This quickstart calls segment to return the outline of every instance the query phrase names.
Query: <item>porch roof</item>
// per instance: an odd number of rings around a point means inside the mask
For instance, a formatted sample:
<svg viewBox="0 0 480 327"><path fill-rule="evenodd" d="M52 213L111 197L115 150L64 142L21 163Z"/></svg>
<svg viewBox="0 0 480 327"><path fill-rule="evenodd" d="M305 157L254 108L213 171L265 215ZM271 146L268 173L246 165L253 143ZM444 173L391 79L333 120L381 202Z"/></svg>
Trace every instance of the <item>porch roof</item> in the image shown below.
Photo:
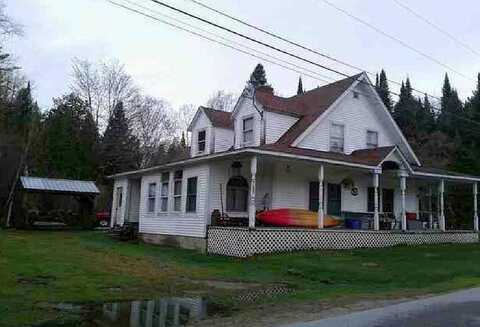
<svg viewBox="0 0 480 327"><path fill-rule="evenodd" d="M329 164L354 167L366 169L379 169L382 163L396 148L396 146L389 146L370 149L357 150L348 155L341 153L300 148L282 144L275 143L254 147L249 147L238 149L232 149L225 151L201 156L193 157L176 158L159 165L138 170L124 172L109 176L109 178L116 178L142 174L178 166L199 163L214 159L246 154L259 154L304 160L309 160ZM480 181L480 177L443 170L431 168L415 166L411 166L411 173L413 177L442 179L472 182Z"/></svg>
<svg viewBox="0 0 480 327"><path fill-rule="evenodd" d="M396 148L395 146L377 147L379 148L356 150L349 155L342 153L301 148L282 144L275 143L273 144L268 144L257 147L260 149L292 154L294 155L305 156L322 159L332 160L340 162L372 166L376 167L380 165L385 158Z"/></svg>
<svg viewBox="0 0 480 327"><path fill-rule="evenodd" d="M472 175L466 174L462 174L460 173L442 169L426 167L422 167L414 166L413 169L413 175L416 176L428 178L428 177L433 178L447 179L452 180L463 181L480 182L480 177Z"/></svg>

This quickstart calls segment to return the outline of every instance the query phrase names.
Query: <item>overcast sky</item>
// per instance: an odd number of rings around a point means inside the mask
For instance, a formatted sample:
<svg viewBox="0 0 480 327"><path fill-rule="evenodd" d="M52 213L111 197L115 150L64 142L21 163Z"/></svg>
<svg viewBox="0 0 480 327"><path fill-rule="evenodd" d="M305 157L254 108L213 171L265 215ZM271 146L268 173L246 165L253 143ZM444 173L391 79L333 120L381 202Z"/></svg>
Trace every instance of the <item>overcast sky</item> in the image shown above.
<svg viewBox="0 0 480 327"><path fill-rule="evenodd" d="M115 57L126 65L127 70L146 94L167 99L175 106L187 103L203 104L214 91L221 89L231 92L240 92L254 67L260 60L204 40L113 6L104 0L7 0L7 13L24 26L25 36L8 42L8 50L15 54L26 75L34 82L36 95L43 108L50 106L52 97L58 97L68 91L71 58L78 57L96 61ZM438 96L446 69L369 29L318 0L261 0L200 0L209 5L369 71L385 68L390 79L399 80L410 76L413 86ZM469 77L471 80L448 71L452 82L463 98L469 96L475 84L476 75L480 68L480 58L410 14L392 0L329 0L360 17ZM476 0L442 1L426 0L422 1L400 0L480 53L480 4ZM186 0L164 0L169 3L306 57L324 65L349 73L357 72L262 35L201 8ZM279 94L290 95L296 92L298 73L264 62L268 80ZM212 31L209 27L173 13L147 0L130 0ZM309 89L325 83L303 75L304 87ZM337 79L342 77L311 66L308 68ZM290 61L294 59L270 52L253 44L248 45ZM248 41L234 39L244 44ZM298 65L309 66L297 61Z"/></svg>

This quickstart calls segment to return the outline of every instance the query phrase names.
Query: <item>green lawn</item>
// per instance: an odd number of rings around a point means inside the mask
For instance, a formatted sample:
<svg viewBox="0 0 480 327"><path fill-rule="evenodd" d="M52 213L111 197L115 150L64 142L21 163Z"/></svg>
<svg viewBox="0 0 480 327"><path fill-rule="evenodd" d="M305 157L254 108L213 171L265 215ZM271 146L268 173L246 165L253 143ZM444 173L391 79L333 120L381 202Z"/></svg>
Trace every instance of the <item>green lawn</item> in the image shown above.
<svg viewBox="0 0 480 327"><path fill-rule="evenodd" d="M45 307L47 303L109 301L125 299L144 299L195 292L223 300L227 300L234 290L214 291L212 287L202 285L199 280L221 280L273 284L282 283L296 290L293 294L264 301L286 302L343 299L353 300L357 298L401 296L437 292L480 285L480 244L412 247L400 247L370 250L309 252L242 259L211 257L194 252L148 245L113 241L100 232L56 232L0 231L0 326L19 326L57 317L60 313ZM241 305L238 309L249 310L249 306Z"/></svg>

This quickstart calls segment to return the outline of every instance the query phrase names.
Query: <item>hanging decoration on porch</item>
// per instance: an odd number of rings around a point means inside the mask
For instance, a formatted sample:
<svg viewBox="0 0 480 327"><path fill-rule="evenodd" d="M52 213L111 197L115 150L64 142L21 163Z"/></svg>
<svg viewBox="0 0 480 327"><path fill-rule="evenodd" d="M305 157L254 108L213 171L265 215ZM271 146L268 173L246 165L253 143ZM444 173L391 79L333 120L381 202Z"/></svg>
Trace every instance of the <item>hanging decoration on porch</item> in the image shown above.
<svg viewBox="0 0 480 327"><path fill-rule="evenodd" d="M358 187L355 186L354 181L351 177L347 177L341 181L342 186L346 189L350 189L353 196L357 196L359 193Z"/></svg>

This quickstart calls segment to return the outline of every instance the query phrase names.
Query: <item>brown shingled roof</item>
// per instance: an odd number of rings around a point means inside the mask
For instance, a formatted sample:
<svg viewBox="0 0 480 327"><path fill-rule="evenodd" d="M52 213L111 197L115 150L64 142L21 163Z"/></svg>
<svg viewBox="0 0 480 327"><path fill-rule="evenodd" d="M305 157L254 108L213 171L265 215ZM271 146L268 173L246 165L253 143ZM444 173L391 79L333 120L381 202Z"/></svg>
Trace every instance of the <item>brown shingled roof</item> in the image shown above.
<svg viewBox="0 0 480 327"><path fill-rule="evenodd" d="M231 112L228 112L206 107L201 107L214 127L224 128L229 129L233 129L233 122Z"/></svg>
<svg viewBox="0 0 480 327"><path fill-rule="evenodd" d="M277 96L267 90L258 89L256 93L256 99L263 107L266 110L300 117L300 119L285 133L281 137L276 143L289 145L297 139L305 129L309 127L320 115L326 111L335 100L339 97L360 77L362 73L358 74L332 83L289 98L285 98Z"/></svg>
<svg viewBox="0 0 480 327"><path fill-rule="evenodd" d="M378 166L395 147L396 146L377 147L379 148L356 150L349 155L342 153L323 151L294 147L283 144L273 143L275 144L268 144L258 147L258 149L286 153L296 155L325 159L365 165L372 166Z"/></svg>

